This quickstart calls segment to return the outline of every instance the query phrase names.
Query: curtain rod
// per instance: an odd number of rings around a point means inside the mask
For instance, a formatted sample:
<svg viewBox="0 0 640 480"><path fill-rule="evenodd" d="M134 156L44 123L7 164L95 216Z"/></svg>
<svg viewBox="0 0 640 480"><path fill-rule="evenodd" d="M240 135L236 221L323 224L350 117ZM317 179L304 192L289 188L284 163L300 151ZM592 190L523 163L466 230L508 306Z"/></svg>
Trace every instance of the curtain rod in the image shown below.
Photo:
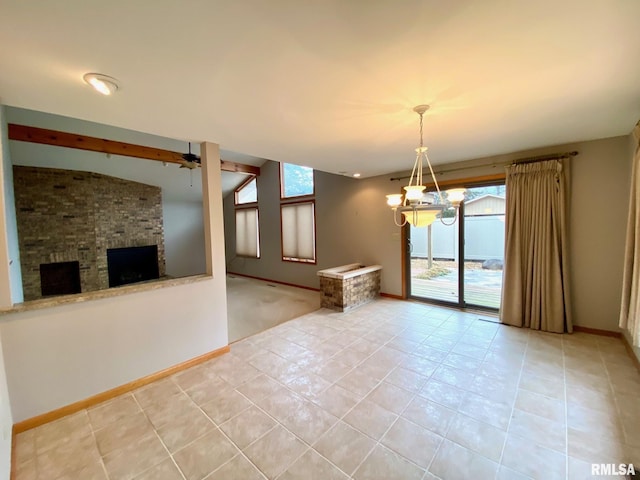
<svg viewBox="0 0 640 480"><path fill-rule="evenodd" d="M579 151L570 151L572 152L557 153L531 157L525 157L507 162L502 162L471 166L454 168L435 171L436 175L458 171L473 169L474 168L495 167L520 164L525 164L573 157L578 155ZM390 181L395 181L410 178L410 176L403 176L401 177L394 177L390 178Z"/></svg>

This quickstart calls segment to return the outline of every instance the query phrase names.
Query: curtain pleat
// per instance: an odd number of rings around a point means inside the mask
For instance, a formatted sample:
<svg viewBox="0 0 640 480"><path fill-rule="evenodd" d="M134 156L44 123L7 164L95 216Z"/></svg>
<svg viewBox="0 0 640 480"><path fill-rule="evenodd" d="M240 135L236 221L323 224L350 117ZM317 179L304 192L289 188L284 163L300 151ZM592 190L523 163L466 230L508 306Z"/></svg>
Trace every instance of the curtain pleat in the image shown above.
<svg viewBox="0 0 640 480"><path fill-rule="evenodd" d="M559 333L572 331L571 311L569 298L567 260L567 229L566 224L568 161L552 160L536 163L507 166L506 191L506 210L505 261L503 273L503 287L500 312L501 323Z"/></svg>
<svg viewBox="0 0 640 480"><path fill-rule="evenodd" d="M638 171L640 167L640 144L635 153L632 168L632 176L626 239L622 293L619 326L628 331L635 346L640 346L640 298L639 293L640 285L640 175ZM640 141L640 121L634 131L635 139Z"/></svg>

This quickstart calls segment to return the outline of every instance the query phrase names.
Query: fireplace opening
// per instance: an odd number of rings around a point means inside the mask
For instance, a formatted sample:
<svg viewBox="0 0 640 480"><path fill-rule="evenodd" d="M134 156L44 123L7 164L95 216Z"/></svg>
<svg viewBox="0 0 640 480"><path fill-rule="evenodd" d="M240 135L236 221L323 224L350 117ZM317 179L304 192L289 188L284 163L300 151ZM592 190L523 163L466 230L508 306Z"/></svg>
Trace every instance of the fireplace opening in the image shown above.
<svg viewBox="0 0 640 480"><path fill-rule="evenodd" d="M107 259L109 283L109 287L114 287L122 285L140 282L159 278L158 253L157 245L147 246L107 249Z"/></svg>
<svg viewBox="0 0 640 480"><path fill-rule="evenodd" d="M49 296L72 294L81 293L81 287L79 261L72 261L70 262L61 262L44 264L40 264L41 295L44 297Z"/></svg>

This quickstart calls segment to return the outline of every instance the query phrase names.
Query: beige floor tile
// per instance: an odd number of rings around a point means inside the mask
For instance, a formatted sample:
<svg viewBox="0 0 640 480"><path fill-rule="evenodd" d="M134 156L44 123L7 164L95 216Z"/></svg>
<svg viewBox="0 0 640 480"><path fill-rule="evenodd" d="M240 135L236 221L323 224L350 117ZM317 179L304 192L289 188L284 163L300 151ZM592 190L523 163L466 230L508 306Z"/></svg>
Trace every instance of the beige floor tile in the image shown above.
<svg viewBox="0 0 640 480"><path fill-rule="evenodd" d="M292 379L285 384L294 391L308 398L320 393L328 388L332 384L320 376L310 372L307 372Z"/></svg>
<svg viewBox="0 0 640 480"><path fill-rule="evenodd" d="M445 365L442 365L437 368L435 372L432 376L432 379L463 389L468 390L475 377L475 374L469 372Z"/></svg>
<svg viewBox="0 0 640 480"><path fill-rule="evenodd" d="M333 383L337 381L345 375L352 369L352 365L348 365L338 360L331 359L311 369L315 373L328 382Z"/></svg>
<svg viewBox="0 0 640 480"><path fill-rule="evenodd" d="M153 433L153 428L143 411L138 413L125 417L99 430L95 431L95 440L100 452L104 456L111 452L120 448L124 445L135 442L144 437L148 436Z"/></svg>
<svg viewBox="0 0 640 480"><path fill-rule="evenodd" d="M171 379L167 378L145 386L133 392L133 393L141 407L144 409L151 404L157 402L159 398L166 398L174 395L180 393L180 389Z"/></svg>
<svg viewBox="0 0 640 480"><path fill-rule="evenodd" d="M345 416L343 420L358 430L377 440L382 437L392 423L396 420L397 416L374 403L364 400L357 405Z"/></svg>
<svg viewBox="0 0 640 480"><path fill-rule="evenodd" d="M266 375L260 375L244 383L236 388L237 391L241 393L254 402L272 394L276 391L282 388L282 385L278 382Z"/></svg>
<svg viewBox="0 0 640 480"><path fill-rule="evenodd" d="M444 351L436 349L431 345L424 343L422 343L417 349L412 352L414 355L422 357L433 362L437 364L441 363L448 354L448 351Z"/></svg>
<svg viewBox="0 0 640 480"><path fill-rule="evenodd" d="M308 448L296 437L281 426L276 426L274 429L242 451L268 478L274 478L282 472Z"/></svg>
<svg viewBox="0 0 640 480"><path fill-rule="evenodd" d="M312 449L308 449L306 453L291 465L279 478L279 480L348 480L349 478L345 473L341 471Z"/></svg>
<svg viewBox="0 0 640 480"><path fill-rule="evenodd" d="M403 411L412 399L414 394L386 382L382 382L375 388L369 394L365 399L375 403L389 411L398 414Z"/></svg>
<svg viewBox="0 0 640 480"><path fill-rule="evenodd" d="M448 384L432 379L424 385L418 395L450 408L457 408L462 403L468 392Z"/></svg>
<svg viewBox="0 0 640 480"><path fill-rule="evenodd" d="M31 460L22 462L12 467L15 474L15 480L38 480L38 474L36 462L36 458Z"/></svg>
<svg viewBox="0 0 640 480"><path fill-rule="evenodd" d="M628 461L628 457L626 449L624 445L624 438L620 437L601 435L595 436L590 432L585 432L568 427L567 431L568 449L568 455L581 460L591 463L624 463Z"/></svg>
<svg viewBox="0 0 640 480"><path fill-rule="evenodd" d="M446 435L446 438L483 456L495 462L499 462L501 457L506 436L506 432L496 427L459 413L454 419Z"/></svg>
<svg viewBox="0 0 640 480"><path fill-rule="evenodd" d="M195 441L173 455L174 459L181 470L184 474L187 480L200 480L213 471L231 459L239 453L238 449L228 440L224 436L218 429L216 429Z"/></svg>
<svg viewBox="0 0 640 480"><path fill-rule="evenodd" d="M183 477L171 458L168 458L163 461L140 474L132 480L183 480Z"/></svg>
<svg viewBox="0 0 640 480"><path fill-rule="evenodd" d="M609 475L606 476L602 475L592 474L592 464L595 469L600 469L600 465L570 457L568 457L568 480L609 480L612 478L616 478Z"/></svg>
<svg viewBox="0 0 640 480"><path fill-rule="evenodd" d="M232 386L217 376L214 376L206 379L202 382L192 385L189 389L185 390L187 394L196 404L200 406L210 401L224 393L233 390Z"/></svg>
<svg viewBox="0 0 640 480"><path fill-rule="evenodd" d="M475 419L489 424L506 431L512 410L511 405L483 397L474 393L469 393L462 402L458 409L462 413Z"/></svg>
<svg viewBox="0 0 640 480"><path fill-rule="evenodd" d="M207 381L216 376L208 366L204 364L198 365L176 374L172 378L173 382L179 386L183 390L188 390L196 385Z"/></svg>
<svg viewBox="0 0 640 480"><path fill-rule="evenodd" d="M397 421L388 431L380 441L383 445L413 462L425 469L428 467L442 441L442 437L436 434L410 422L401 417Z"/></svg>
<svg viewBox="0 0 640 480"><path fill-rule="evenodd" d="M336 384L362 397L366 396L380 381L371 377L358 368L356 368L342 378Z"/></svg>
<svg viewBox="0 0 640 480"><path fill-rule="evenodd" d="M303 397L291 391L284 387L281 387L270 395L263 398L256 402L257 405L270 415L280 421L282 421L289 416L291 412L296 411L302 407L305 401Z"/></svg>
<svg viewBox="0 0 640 480"><path fill-rule="evenodd" d="M453 419L456 414L455 411L446 407L418 396L413 400L402 414L403 417L441 436L446 434Z"/></svg>
<svg viewBox="0 0 640 480"><path fill-rule="evenodd" d="M157 429L157 432L167 448L171 453L175 452L216 427L214 423L200 410L191 410L186 413L178 416L164 424L163 426Z"/></svg>
<svg viewBox="0 0 640 480"><path fill-rule="evenodd" d="M476 358L476 359L483 360L487 353L488 348L470 344L461 341L452 348L452 352Z"/></svg>
<svg viewBox="0 0 640 480"><path fill-rule="evenodd" d="M202 410L218 425L223 423L247 408L253 404L241 394L236 391L232 390L230 391L222 392L212 400L206 403L201 406Z"/></svg>
<svg viewBox="0 0 640 480"><path fill-rule="evenodd" d="M243 449L273 428L277 423L270 417L254 406L252 406L242 412L221 425L220 428L240 449Z"/></svg>
<svg viewBox="0 0 640 480"><path fill-rule="evenodd" d="M515 471L503 465L500 465L496 476L496 480L535 480L531 477Z"/></svg>
<svg viewBox="0 0 640 480"><path fill-rule="evenodd" d="M35 431L34 429L15 435L15 444L13 452L16 463L19 464L29 461L34 460L36 452L35 443Z"/></svg>
<svg viewBox="0 0 640 480"><path fill-rule="evenodd" d="M415 372L427 377L431 376L435 372L438 367L439 363L432 360L424 356L412 354L405 357L405 358L400 364L401 367Z"/></svg>
<svg viewBox="0 0 640 480"><path fill-rule="evenodd" d="M89 418L85 409L79 412L36 428L34 431L36 454L40 454L51 448L59 446L64 443L73 443L91 435L91 430Z"/></svg>
<svg viewBox="0 0 640 480"><path fill-rule="evenodd" d="M70 476L79 475L84 471L89 477L89 472L96 470L95 465L100 462L100 456L92 436L85 436L78 440L62 443L47 450L37 456L36 461L39 477L47 476L52 479L56 479L63 476Z"/></svg>
<svg viewBox="0 0 640 480"><path fill-rule="evenodd" d="M514 403L516 397L518 381L517 378L512 378L508 377L499 379L489 377L482 375L477 375L468 387L469 391L473 392L480 395L493 400L511 405Z"/></svg>
<svg viewBox="0 0 640 480"><path fill-rule="evenodd" d="M410 335L409 337L403 336L400 334L387 343L386 346L406 353L412 353L420 346L423 334L417 335Z"/></svg>
<svg viewBox="0 0 640 480"><path fill-rule="evenodd" d="M305 400L301 402L297 408L288 412L286 416L279 418L279 421L290 431L309 444L312 444L332 426L338 421L338 418L325 411L311 402Z"/></svg>
<svg viewBox="0 0 640 480"><path fill-rule="evenodd" d="M219 377L231 385L236 387L249 380L257 376L262 372L248 363L241 362L229 369L218 372Z"/></svg>
<svg viewBox="0 0 640 480"><path fill-rule="evenodd" d="M180 392L174 395L163 397L158 397L155 402L148 403L144 408L144 413L156 429L173 419L177 415L185 414L190 411L197 410L197 406L193 402L185 393Z"/></svg>
<svg viewBox="0 0 640 480"><path fill-rule="evenodd" d="M394 452L380 445L378 445L364 461L352 477L357 480L420 480L423 476L424 470L413 464Z"/></svg>
<svg viewBox="0 0 640 480"><path fill-rule="evenodd" d="M541 377L528 373L523 373L519 384L519 388L525 390L559 400L563 400L565 397L565 384L563 379Z"/></svg>
<svg viewBox="0 0 640 480"><path fill-rule="evenodd" d="M502 464L518 472L535 478L539 478L547 480L564 479L566 475L566 455L560 453L538 445L532 440L526 439L510 433L507 438L502 460Z"/></svg>
<svg viewBox="0 0 640 480"><path fill-rule="evenodd" d="M208 476L207 475L206 480L263 480L266 478L244 455L237 455L231 460L223 465Z"/></svg>
<svg viewBox="0 0 640 480"><path fill-rule="evenodd" d="M91 423L94 430L100 429L124 417L140 412L140 407L131 394L127 394L92 408L87 411Z"/></svg>
<svg viewBox="0 0 640 480"><path fill-rule="evenodd" d="M441 362L445 365L471 372L471 373L475 373L482 363L480 359L474 357L470 357L462 354L452 352L447 355L447 357Z"/></svg>
<svg viewBox="0 0 640 480"><path fill-rule="evenodd" d="M622 425L615 408L608 411L597 410L573 404L567 405L567 423L568 427L578 430L592 433L595 435L612 435L617 437L623 435L623 430Z"/></svg>
<svg viewBox="0 0 640 480"><path fill-rule="evenodd" d="M427 381L428 377L414 371L398 366L383 380L385 381L410 392L418 393Z"/></svg>
<svg viewBox="0 0 640 480"><path fill-rule="evenodd" d="M168 457L168 453L154 432L133 443L126 444L115 450L103 458L104 463L110 480L127 480L140 474L151 467L157 465Z"/></svg>
<svg viewBox="0 0 640 480"><path fill-rule="evenodd" d="M343 416L361 400L361 397L337 385L333 385L323 392L311 398L314 403L333 415L339 418Z"/></svg>
<svg viewBox="0 0 640 480"><path fill-rule="evenodd" d="M447 480L464 480L472 478L483 479L494 479L498 468L498 464L459 445L448 440L444 440L436 455L429 469L430 473Z"/></svg>
<svg viewBox="0 0 640 480"><path fill-rule="evenodd" d="M520 389L516 397L515 408L533 414L543 417L556 422L564 424L566 415L564 402L556 399L551 398L525 390Z"/></svg>
<svg viewBox="0 0 640 480"><path fill-rule="evenodd" d="M315 443L314 448L322 455L328 459L346 473L351 475L356 468L368 454L376 444L375 441L354 429L344 422L338 422Z"/></svg>
<svg viewBox="0 0 640 480"><path fill-rule="evenodd" d="M566 432L564 423L555 422L540 416L531 414L517 409L514 409L509 427L509 433L531 440L535 444L566 454Z"/></svg>

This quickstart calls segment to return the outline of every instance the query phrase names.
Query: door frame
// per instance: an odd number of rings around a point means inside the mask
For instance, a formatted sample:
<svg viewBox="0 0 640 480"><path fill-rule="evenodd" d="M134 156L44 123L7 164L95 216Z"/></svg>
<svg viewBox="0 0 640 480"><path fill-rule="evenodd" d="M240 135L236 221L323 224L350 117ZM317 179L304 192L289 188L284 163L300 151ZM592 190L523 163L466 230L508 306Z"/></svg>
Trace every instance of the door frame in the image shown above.
<svg viewBox="0 0 640 480"><path fill-rule="evenodd" d="M410 278L411 270L410 263L411 259L410 252L410 226L407 222L401 229L402 299L416 301L437 305L460 309L461 310L469 309L496 312L495 308L473 305L467 305L464 299L464 222L457 219L459 231L458 240L458 251L460 252L458 266L458 302L454 303L441 300L412 296L410 290ZM454 180L447 180L438 183L441 190L452 188L470 188L495 185L506 182L506 174L502 173ZM464 217L464 201L460 208L459 215ZM426 184L426 190L435 188L435 184Z"/></svg>

